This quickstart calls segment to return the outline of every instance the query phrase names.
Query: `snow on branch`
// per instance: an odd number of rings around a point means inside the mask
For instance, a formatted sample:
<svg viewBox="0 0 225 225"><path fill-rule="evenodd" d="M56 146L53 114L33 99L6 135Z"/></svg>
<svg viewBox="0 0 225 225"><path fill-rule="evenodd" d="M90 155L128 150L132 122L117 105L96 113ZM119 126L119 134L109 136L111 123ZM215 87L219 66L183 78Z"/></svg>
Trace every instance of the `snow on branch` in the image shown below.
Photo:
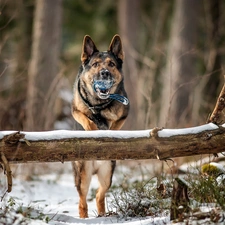
<svg viewBox="0 0 225 225"><path fill-rule="evenodd" d="M156 159L165 160L170 158L188 156L202 154L212 154L225 151L224 143L225 137L225 124L220 126L210 123L202 126L180 129L164 129L154 128L150 130L132 131L112 131L108 130L90 131L71 131L63 130L43 132L26 132L4 131L0 131L0 153L6 158L9 163L44 162L59 162L81 160L110 160L139 159Z"/></svg>

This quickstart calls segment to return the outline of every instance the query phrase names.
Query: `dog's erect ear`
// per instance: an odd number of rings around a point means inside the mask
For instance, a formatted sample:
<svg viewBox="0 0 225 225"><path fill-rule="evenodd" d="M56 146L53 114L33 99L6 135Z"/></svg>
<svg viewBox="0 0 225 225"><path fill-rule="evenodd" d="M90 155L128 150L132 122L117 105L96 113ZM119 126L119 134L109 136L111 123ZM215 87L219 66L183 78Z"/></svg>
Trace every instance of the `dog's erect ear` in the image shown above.
<svg viewBox="0 0 225 225"><path fill-rule="evenodd" d="M81 60L83 63L91 57L95 52L99 52L90 36L87 35L84 37L82 49Z"/></svg>
<svg viewBox="0 0 225 225"><path fill-rule="evenodd" d="M124 59L124 53L122 47L122 43L119 35L117 33L112 39L112 40L109 47L109 51L110 51L117 57L123 61Z"/></svg>

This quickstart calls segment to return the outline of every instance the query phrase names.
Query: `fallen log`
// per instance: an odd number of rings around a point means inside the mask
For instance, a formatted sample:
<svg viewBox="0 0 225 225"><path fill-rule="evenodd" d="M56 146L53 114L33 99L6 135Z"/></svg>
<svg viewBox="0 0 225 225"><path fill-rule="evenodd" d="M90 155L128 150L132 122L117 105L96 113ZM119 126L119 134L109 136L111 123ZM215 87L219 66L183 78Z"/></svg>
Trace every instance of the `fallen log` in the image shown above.
<svg viewBox="0 0 225 225"><path fill-rule="evenodd" d="M210 123L202 126L180 129L161 129L155 128L151 130L133 131L112 131L106 130L102 131L68 131L64 130L43 132L26 132L4 131L0 131L0 152L7 160L10 163L43 162L61 162L79 160L106 160L145 159L156 159L165 160L170 158L204 154L212 154L225 151L225 147L224 143L225 137L225 124L221 126Z"/></svg>

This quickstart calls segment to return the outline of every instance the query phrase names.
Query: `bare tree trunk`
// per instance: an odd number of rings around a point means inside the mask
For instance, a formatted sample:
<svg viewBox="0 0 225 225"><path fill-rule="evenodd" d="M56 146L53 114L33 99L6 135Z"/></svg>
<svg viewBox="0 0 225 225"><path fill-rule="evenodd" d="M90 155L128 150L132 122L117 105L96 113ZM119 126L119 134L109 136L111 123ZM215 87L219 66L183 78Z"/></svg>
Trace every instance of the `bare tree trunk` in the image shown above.
<svg viewBox="0 0 225 225"><path fill-rule="evenodd" d="M192 95L194 83L194 79L196 75L195 57L194 52L198 30L197 31L198 26L197 22L201 1L191 0L177 0L175 4L175 14L172 23L172 28L170 41L168 45L167 63L162 82L162 91L161 108L159 118L159 125L169 127L177 127L182 125L186 125L191 122L191 113L193 101L193 95Z"/></svg>
<svg viewBox="0 0 225 225"><path fill-rule="evenodd" d="M27 67L30 54L31 25L32 21L31 15L33 15L32 3L27 5L27 0L16 0L18 1L9 0L7 1L0 1L1 15L2 20L0 23L1 30L0 45L0 90L0 100L1 104L0 121L0 125L1 129L14 129L23 130L24 116L24 103L26 98L27 78Z"/></svg>
<svg viewBox="0 0 225 225"><path fill-rule="evenodd" d="M118 21L120 34L123 42L123 46L125 54L125 60L123 68L125 80L125 88L127 92L130 102L130 112L127 120L125 124L124 129L138 129L138 123L137 119L138 111L138 103L137 99L138 85L138 74L137 63L131 52L133 49L137 49L138 45L138 37L140 9L140 1L134 0L123 0L118 2Z"/></svg>
<svg viewBox="0 0 225 225"><path fill-rule="evenodd" d="M208 22L209 33L208 48L208 54L206 65L206 73L211 75L207 77L205 86L203 92L202 100L209 103L208 106L207 111L212 109L211 108L215 100L218 96L220 90L223 83L224 70L222 64L221 60L222 56L220 49L223 48L224 44L224 35L222 26L220 25L224 23L225 22L221 20L223 19L224 21L222 14L222 10L223 2L219 0L216 0L207 2L206 1L207 11L210 16L208 17L210 18Z"/></svg>
<svg viewBox="0 0 225 225"><path fill-rule="evenodd" d="M28 79L27 102L26 114L27 116L25 128L27 130L47 130L52 128L55 117L53 107L54 106L51 102L53 94L55 96L53 82L57 76L58 72L58 66L60 45L61 29L61 22L62 0L36 0L36 5L33 29L33 37L32 46L31 59L28 71Z"/></svg>

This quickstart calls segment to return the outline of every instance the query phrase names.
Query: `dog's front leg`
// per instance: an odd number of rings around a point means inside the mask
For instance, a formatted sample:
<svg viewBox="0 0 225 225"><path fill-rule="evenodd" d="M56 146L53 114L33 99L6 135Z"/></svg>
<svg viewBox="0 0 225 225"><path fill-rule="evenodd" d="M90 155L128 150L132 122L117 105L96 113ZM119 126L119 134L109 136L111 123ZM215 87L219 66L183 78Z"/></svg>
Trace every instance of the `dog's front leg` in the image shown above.
<svg viewBox="0 0 225 225"><path fill-rule="evenodd" d="M110 127L110 130L120 130L123 125L125 121L125 120L126 119L122 118L118 120L113 122Z"/></svg>
<svg viewBox="0 0 225 225"><path fill-rule="evenodd" d="M77 110L76 110L72 112L74 119L83 126L84 130L88 131L89 130L98 130L98 129L97 125L84 114L81 112Z"/></svg>

